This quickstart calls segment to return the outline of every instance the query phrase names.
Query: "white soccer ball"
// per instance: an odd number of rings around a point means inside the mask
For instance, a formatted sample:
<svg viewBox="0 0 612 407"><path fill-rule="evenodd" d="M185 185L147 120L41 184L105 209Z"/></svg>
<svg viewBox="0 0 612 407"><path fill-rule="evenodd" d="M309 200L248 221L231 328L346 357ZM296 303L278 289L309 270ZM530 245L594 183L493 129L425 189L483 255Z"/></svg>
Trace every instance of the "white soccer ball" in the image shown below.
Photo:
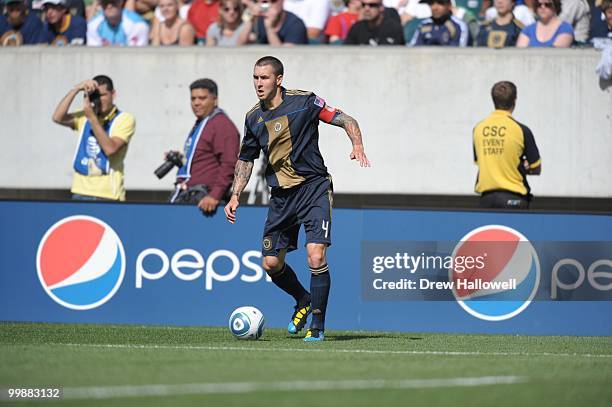
<svg viewBox="0 0 612 407"><path fill-rule="evenodd" d="M238 339L248 339L257 340L263 335L265 322L264 317L260 310L251 306L242 306L233 311L229 319L229 328L232 334Z"/></svg>

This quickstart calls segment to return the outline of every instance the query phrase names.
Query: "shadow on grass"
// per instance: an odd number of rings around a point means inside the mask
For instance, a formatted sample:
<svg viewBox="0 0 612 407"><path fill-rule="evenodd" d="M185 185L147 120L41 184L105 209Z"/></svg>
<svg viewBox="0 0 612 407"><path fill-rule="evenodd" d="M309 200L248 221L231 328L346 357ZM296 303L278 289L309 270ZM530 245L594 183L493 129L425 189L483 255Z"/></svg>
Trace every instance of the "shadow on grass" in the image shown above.
<svg viewBox="0 0 612 407"><path fill-rule="evenodd" d="M413 341L419 341L424 339L424 337L418 336L412 336L407 338L402 335L397 335L386 333L375 333L364 332L362 333L351 333L325 334L325 341L344 341L361 340L384 339L401 339ZM303 340L304 335L305 331L299 334L295 335L288 336L285 338L292 340Z"/></svg>
<svg viewBox="0 0 612 407"><path fill-rule="evenodd" d="M330 335L325 337L326 340L335 341L363 340L364 339L397 339L401 337L387 334L374 334L352 335L343 335ZM409 340L422 340L422 337L410 337Z"/></svg>

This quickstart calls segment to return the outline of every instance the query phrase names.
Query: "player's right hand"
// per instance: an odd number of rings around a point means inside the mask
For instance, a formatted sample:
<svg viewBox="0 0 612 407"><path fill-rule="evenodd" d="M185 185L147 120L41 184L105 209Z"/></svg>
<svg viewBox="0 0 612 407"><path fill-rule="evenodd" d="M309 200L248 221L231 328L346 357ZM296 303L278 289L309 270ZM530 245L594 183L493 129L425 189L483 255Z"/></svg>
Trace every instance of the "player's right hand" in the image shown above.
<svg viewBox="0 0 612 407"><path fill-rule="evenodd" d="M226 217L226 218L230 223L234 224L236 221L236 212L239 205L238 197L236 195L232 195L231 199L230 200L227 204L224 209Z"/></svg>

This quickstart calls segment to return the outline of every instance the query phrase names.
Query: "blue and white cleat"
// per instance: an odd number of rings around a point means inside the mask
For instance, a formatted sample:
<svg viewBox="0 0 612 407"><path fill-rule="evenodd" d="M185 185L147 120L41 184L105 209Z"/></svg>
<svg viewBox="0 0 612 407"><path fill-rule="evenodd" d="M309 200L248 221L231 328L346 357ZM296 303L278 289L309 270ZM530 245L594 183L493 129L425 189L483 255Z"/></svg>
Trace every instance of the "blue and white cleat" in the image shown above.
<svg viewBox="0 0 612 407"><path fill-rule="evenodd" d="M287 329L289 334L296 334L303 329L307 321L308 316L311 312L311 308L310 303L308 303L302 306L296 305L295 310L292 316L289 324Z"/></svg>
<svg viewBox="0 0 612 407"><path fill-rule="evenodd" d="M324 331L322 331L318 329L308 329L307 333L304 339L305 342L309 342L322 341L324 340Z"/></svg>

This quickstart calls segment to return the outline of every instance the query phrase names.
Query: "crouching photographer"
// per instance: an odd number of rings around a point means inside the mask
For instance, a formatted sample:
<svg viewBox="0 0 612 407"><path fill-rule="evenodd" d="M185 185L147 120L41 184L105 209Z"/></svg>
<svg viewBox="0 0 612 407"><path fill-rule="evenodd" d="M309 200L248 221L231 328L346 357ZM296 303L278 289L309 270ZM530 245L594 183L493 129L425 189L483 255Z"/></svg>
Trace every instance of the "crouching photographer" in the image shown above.
<svg viewBox="0 0 612 407"><path fill-rule="evenodd" d="M172 151L166 153L165 161L155 172L158 177L162 177L175 166L179 167L177 174L176 187L170 198L171 203L194 203L207 215L214 214L220 202L226 198L232 183L235 164L238 156L240 136L236 127L222 109L218 108L218 89L216 83L210 79L198 79L190 85L191 108L196 118L196 122L186 139L183 153Z"/></svg>

